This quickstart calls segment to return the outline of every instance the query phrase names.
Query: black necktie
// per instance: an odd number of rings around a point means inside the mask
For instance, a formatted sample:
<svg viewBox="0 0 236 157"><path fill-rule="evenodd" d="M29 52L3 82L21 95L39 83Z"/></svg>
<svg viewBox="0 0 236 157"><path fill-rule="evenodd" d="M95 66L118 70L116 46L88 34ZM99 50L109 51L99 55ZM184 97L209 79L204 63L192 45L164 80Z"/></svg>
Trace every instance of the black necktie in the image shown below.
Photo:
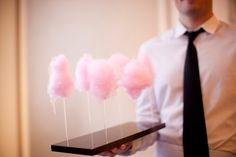
<svg viewBox="0 0 236 157"><path fill-rule="evenodd" d="M190 32L186 33L188 36L188 42L187 51L184 69L184 97L183 120L183 137L184 153L184 157L200 157L209 157L209 152L208 147L206 127L205 123L203 103L201 89L199 73L198 61L197 52L196 48L193 42L197 35L205 30L201 29L196 32Z"/></svg>

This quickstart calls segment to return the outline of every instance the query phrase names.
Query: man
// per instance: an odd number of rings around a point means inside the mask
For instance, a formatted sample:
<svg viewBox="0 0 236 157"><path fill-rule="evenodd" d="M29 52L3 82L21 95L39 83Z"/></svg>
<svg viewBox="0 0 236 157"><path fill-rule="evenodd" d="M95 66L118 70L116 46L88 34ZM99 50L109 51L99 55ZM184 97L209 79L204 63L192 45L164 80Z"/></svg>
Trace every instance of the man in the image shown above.
<svg viewBox="0 0 236 157"><path fill-rule="evenodd" d="M213 15L212 6L212 0L175 0L175 4L179 13L179 22L176 27L171 30L160 37L152 39L141 46L141 53L147 54L151 58L156 75L155 84L150 88L145 90L139 98L137 106L137 120L142 122L146 120L156 122L162 122L166 123L166 128L162 129L158 133L147 136L130 144L123 145L108 152L105 152L101 155L114 156L117 154L125 155L134 153L139 150L143 150L157 141L157 148L155 154L156 157L186 157L186 149L183 142L184 108L184 84L185 80L184 76L186 59L186 51L188 43L188 37L185 32L193 32L203 28L204 32L200 33L193 41L197 51L198 64L199 68L200 82L205 121L204 127L207 132L207 156L214 157L236 157L236 62L236 29L220 21ZM194 136L189 141L199 138L199 136ZM197 154L200 152L194 151L193 154ZM155 116L151 116L153 111Z"/></svg>

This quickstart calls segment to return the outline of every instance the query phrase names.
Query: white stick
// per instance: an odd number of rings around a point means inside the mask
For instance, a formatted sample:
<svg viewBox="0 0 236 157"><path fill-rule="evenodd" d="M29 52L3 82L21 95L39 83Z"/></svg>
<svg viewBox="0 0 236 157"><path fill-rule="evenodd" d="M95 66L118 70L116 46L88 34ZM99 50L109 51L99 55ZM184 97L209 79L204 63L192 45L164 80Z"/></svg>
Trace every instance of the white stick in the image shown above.
<svg viewBox="0 0 236 157"><path fill-rule="evenodd" d="M91 108L90 101L89 92L87 92L87 96L88 110L89 121L90 127L91 139L91 143L93 149L94 147L94 141L93 137L94 139L93 134L92 119Z"/></svg>
<svg viewBox="0 0 236 157"><path fill-rule="evenodd" d="M63 99L64 110L64 114L65 126L65 131L67 143L67 146L69 146L69 140L68 135L67 124L67 120L66 107L65 99Z"/></svg>
<svg viewBox="0 0 236 157"><path fill-rule="evenodd" d="M125 136L123 134L123 130L122 119L121 112L122 114L121 109L121 105L119 101L118 96L116 96L116 101L118 105L118 111L119 117L120 125L119 129L120 128L121 137Z"/></svg>
<svg viewBox="0 0 236 157"><path fill-rule="evenodd" d="M106 143L108 143L108 137L106 123L106 104L104 99L103 104L103 110L104 108L103 113L104 119L103 117L104 121L104 127L105 131Z"/></svg>

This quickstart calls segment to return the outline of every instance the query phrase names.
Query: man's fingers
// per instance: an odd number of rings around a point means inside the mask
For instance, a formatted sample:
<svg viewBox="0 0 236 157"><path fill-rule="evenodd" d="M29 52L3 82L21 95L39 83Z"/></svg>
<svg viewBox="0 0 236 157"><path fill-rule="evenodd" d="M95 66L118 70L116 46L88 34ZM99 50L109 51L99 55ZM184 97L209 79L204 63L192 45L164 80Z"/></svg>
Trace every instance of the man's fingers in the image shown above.
<svg viewBox="0 0 236 157"><path fill-rule="evenodd" d="M129 148L129 144L123 144L118 147L112 149L111 152L115 154L122 154L126 151L127 151L128 146Z"/></svg>
<svg viewBox="0 0 236 157"><path fill-rule="evenodd" d="M109 151L105 151L107 152L103 152L98 155L104 156L113 157L115 156L115 154Z"/></svg>
<svg viewBox="0 0 236 157"><path fill-rule="evenodd" d="M112 150L103 152L98 155L105 156L114 157L116 155L122 154L128 150L126 149L129 149L131 145L130 143L126 144L123 144L118 147L113 148Z"/></svg>
<svg viewBox="0 0 236 157"><path fill-rule="evenodd" d="M117 154L117 152L120 150L117 148L113 148L111 151L112 153Z"/></svg>
<svg viewBox="0 0 236 157"><path fill-rule="evenodd" d="M120 147L121 150L125 150L126 149L128 144L122 144Z"/></svg>

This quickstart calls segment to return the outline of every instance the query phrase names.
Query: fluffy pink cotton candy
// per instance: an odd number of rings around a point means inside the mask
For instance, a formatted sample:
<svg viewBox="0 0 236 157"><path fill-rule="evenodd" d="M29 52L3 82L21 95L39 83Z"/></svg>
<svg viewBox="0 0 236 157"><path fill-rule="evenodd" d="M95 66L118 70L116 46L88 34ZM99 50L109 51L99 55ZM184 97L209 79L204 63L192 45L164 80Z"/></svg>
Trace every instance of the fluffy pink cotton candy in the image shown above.
<svg viewBox="0 0 236 157"><path fill-rule="evenodd" d="M103 59L96 59L98 60L93 60L89 66L89 70L90 86L90 92L100 99L107 99L114 91L117 86L113 70L108 61Z"/></svg>
<svg viewBox="0 0 236 157"><path fill-rule="evenodd" d="M113 54L108 60L109 63L113 69L114 73L115 73L116 79L119 79L121 76L123 72L124 66L128 63L129 59L128 57L120 53L115 53L117 54Z"/></svg>
<svg viewBox="0 0 236 157"><path fill-rule="evenodd" d="M49 68L49 77L48 90L48 94L52 97L68 97L70 94L73 88L73 81L70 74L69 75L68 66L68 62L65 56L63 55L59 55L55 57L54 57L51 62Z"/></svg>
<svg viewBox="0 0 236 157"><path fill-rule="evenodd" d="M129 59L128 57L120 53L115 53L117 54L114 54L111 56L110 57L108 60L108 61L112 66L116 68L116 67L120 68L121 67L122 68L128 63Z"/></svg>
<svg viewBox="0 0 236 157"><path fill-rule="evenodd" d="M143 89L149 86L151 86L154 80L154 75L152 67L150 61L147 56L141 55L143 56L138 56L138 58L137 59L133 59L125 66L123 75L120 81L120 85L124 88L125 88L128 94L133 98L137 98Z"/></svg>
<svg viewBox="0 0 236 157"><path fill-rule="evenodd" d="M92 60L92 57L90 55L86 54L84 55L82 56L84 57L81 57L77 64L75 72L75 85L78 90L81 91L85 90L85 91L89 90L89 84L88 69L89 65Z"/></svg>

